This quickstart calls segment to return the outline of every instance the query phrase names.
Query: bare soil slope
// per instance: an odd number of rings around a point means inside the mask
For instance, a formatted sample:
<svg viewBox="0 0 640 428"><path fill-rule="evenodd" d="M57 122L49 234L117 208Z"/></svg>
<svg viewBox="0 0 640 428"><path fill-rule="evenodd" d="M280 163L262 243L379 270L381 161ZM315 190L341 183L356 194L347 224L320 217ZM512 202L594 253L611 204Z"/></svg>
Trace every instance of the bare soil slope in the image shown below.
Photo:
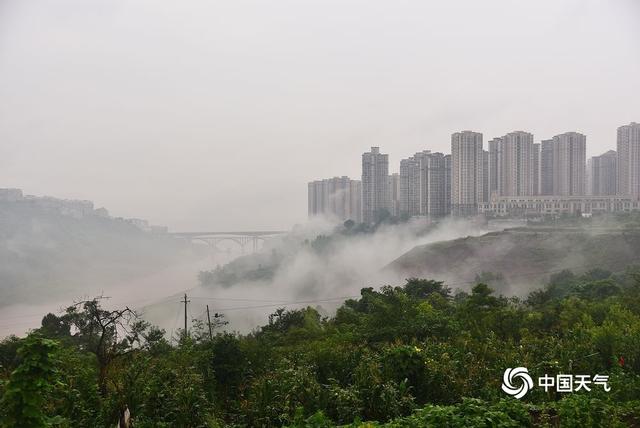
<svg viewBox="0 0 640 428"><path fill-rule="evenodd" d="M474 282L475 276L483 272L502 273L510 287L500 292L519 295L527 292L530 288L544 283L550 275L567 268L577 273L584 272L593 268L601 268L616 272L620 271L633 264L640 264L640 230L607 228L585 230L569 228L516 228L475 237L464 238L416 247L394 261L386 268L406 277L427 277L446 281L454 288L465 288Z"/></svg>

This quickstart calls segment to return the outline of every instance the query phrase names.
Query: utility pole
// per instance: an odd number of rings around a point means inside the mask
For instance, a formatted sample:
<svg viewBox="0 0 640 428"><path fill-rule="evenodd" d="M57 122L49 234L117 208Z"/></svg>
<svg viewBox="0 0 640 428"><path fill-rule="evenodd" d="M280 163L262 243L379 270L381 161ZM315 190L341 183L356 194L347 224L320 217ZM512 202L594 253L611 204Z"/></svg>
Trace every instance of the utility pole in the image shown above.
<svg viewBox="0 0 640 428"><path fill-rule="evenodd" d="M184 300L181 302L184 303L184 337L186 338L188 335L187 313L187 305L190 301L191 300L187 300L187 295L185 292L184 296Z"/></svg>
<svg viewBox="0 0 640 428"><path fill-rule="evenodd" d="M207 312L208 326L210 339L212 342L212 330L210 317L209 306L208 304L206 306Z"/></svg>

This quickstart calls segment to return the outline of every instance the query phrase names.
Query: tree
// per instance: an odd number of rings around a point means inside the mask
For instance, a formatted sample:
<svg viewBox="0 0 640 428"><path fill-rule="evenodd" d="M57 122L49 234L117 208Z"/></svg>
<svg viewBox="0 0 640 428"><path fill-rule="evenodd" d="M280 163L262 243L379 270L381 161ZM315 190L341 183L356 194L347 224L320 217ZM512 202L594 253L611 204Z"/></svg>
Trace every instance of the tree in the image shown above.
<svg viewBox="0 0 640 428"><path fill-rule="evenodd" d="M435 292L445 298L450 298L450 288L445 286L443 282L431 280L414 278L409 278L404 287L408 296L419 299L424 299Z"/></svg>
<svg viewBox="0 0 640 428"><path fill-rule="evenodd" d="M508 284L501 272L496 273L484 271L479 274L476 274L475 279L475 284L481 283L486 284L495 290L501 291L508 290Z"/></svg>
<svg viewBox="0 0 640 428"><path fill-rule="evenodd" d="M66 313L63 317L66 323L78 330L73 336L81 347L94 354L98 364L98 384L100 395L104 398L107 394L107 376L108 370L113 361L130 353L138 346L142 345L143 333L148 329L149 324L139 319L137 313L127 307L123 309L109 310L103 309L100 304L101 297L77 303L67 308Z"/></svg>
<svg viewBox="0 0 640 428"><path fill-rule="evenodd" d="M14 335L12 335L0 341L0 378L8 378L13 370L18 365L18 357L17 352L22 340Z"/></svg>
<svg viewBox="0 0 640 428"><path fill-rule="evenodd" d="M42 337L38 332L30 335L23 341L18 350L18 355L21 361L16 370L12 373L1 403L2 426L9 428L36 428L49 426L51 421L46 415L44 411L47 400L46 394L50 389L53 376L55 372L54 359L54 352L59 348L56 341Z"/></svg>
<svg viewBox="0 0 640 428"><path fill-rule="evenodd" d="M57 338L70 336L70 325L66 320L51 313L50 313L42 318L40 331L48 337L55 337Z"/></svg>
<svg viewBox="0 0 640 428"><path fill-rule="evenodd" d="M499 305L499 299L492 295L494 290L490 288L487 284L479 283L472 288L472 292L468 300L469 306L474 309L482 309L486 310L495 307Z"/></svg>

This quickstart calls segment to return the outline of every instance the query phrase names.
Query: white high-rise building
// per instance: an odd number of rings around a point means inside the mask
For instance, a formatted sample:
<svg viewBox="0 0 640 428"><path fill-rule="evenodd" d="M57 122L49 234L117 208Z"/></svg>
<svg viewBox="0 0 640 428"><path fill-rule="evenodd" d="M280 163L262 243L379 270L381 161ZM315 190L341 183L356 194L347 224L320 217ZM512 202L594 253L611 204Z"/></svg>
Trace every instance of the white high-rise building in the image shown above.
<svg viewBox="0 0 640 428"><path fill-rule="evenodd" d="M451 214L451 203L452 195L451 197L452 183L452 155L448 154L444 156L445 174L445 209L447 214Z"/></svg>
<svg viewBox="0 0 640 428"><path fill-rule="evenodd" d="M628 195L635 199L640 199L640 124L633 122L630 124L619 127L617 131L617 193L620 195Z"/></svg>
<svg viewBox="0 0 640 428"><path fill-rule="evenodd" d="M390 198L390 194L388 176L388 154L380 154L379 147L372 147L370 152L363 153L362 158L362 202L363 222L370 224L375 222L380 219L384 211L389 212Z"/></svg>
<svg viewBox="0 0 640 428"><path fill-rule="evenodd" d="M540 190L541 181L540 183L541 161L541 143L533 143L533 185L534 189L533 194L536 195L540 195L541 189Z"/></svg>
<svg viewBox="0 0 640 428"><path fill-rule="evenodd" d="M400 164L401 202L400 214L410 216L422 216L433 218L444 216L450 213L450 156L439 153L432 153L428 151L422 151L407 159L403 159Z"/></svg>
<svg viewBox="0 0 640 428"><path fill-rule="evenodd" d="M599 156L595 156L589 159L587 170L588 180L588 190L590 195L616 195L617 169L617 153L611 150Z"/></svg>
<svg viewBox="0 0 640 428"><path fill-rule="evenodd" d="M450 164L450 156L439 153L433 153L423 158L421 168L421 182L424 188L421 204L421 215L431 218L441 217L450 214L450 178L451 173Z"/></svg>
<svg viewBox="0 0 640 428"><path fill-rule="evenodd" d="M540 154L539 179L540 195L553 195L554 187L553 166L554 168L554 143L552 139L547 140L542 140L540 146Z"/></svg>
<svg viewBox="0 0 640 428"><path fill-rule="evenodd" d="M553 195L564 196L572 195L573 196L584 195L586 188L585 172L586 168L586 136L576 132L568 132L553 137Z"/></svg>
<svg viewBox="0 0 640 428"><path fill-rule="evenodd" d="M489 187L489 153L487 150L483 150L482 166L483 170L482 175L483 173L483 188L482 201L488 201L490 196Z"/></svg>
<svg viewBox="0 0 640 428"><path fill-rule="evenodd" d="M420 180L421 176L420 169L420 155L430 152L425 152L417 153L413 156L409 158L400 160L400 215L412 217L420 215L420 202L421 198L420 194L421 190Z"/></svg>
<svg viewBox="0 0 640 428"><path fill-rule="evenodd" d="M322 215L331 218L335 218L343 221L350 220L357 222L362 222L361 207L361 182L357 180L352 180L348 177L344 176L327 179L314 181L308 183L308 213L310 217Z"/></svg>
<svg viewBox="0 0 640 428"><path fill-rule="evenodd" d="M474 215L477 213L479 203L483 202L483 186L484 182L483 173L484 158L483 151L483 137L481 133L469 131L463 131L452 134L451 143L452 152L451 154L452 160L451 175L452 173L451 204L451 208L452 214L459 216Z"/></svg>
<svg viewBox="0 0 640 428"><path fill-rule="evenodd" d="M391 215L396 217L400 215L400 177L398 173L393 173L388 176L388 183L389 188L390 200L389 211Z"/></svg>
<svg viewBox="0 0 640 428"><path fill-rule="evenodd" d="M499 155L500 145L503 139L499 138L494 138L488 142L489 149L488 160L488 178L486 181L488 185L488 195L490 199L494 195L498 195L498 180L500 175L499 170Z"/></svg>
<svg viewBox="0 0 640 428"><path fill-rule="evenodd" d="M489 157L491 166L489 168L490 179L491 193L501 196L528 196L533 195L537 186L533 184L535 178L534 169L534 153L533 134L516 130L502 137L491 140L489 146L491 151Z"/></svg>

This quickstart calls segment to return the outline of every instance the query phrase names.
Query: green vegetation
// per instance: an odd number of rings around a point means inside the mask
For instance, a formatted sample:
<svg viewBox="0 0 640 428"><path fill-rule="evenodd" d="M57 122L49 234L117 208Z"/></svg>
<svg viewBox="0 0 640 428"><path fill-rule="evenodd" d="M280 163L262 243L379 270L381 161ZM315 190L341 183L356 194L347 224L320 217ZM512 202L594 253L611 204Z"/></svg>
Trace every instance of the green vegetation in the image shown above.
<svg viewBox="0 0 640 428"><path fill-rule="evenodd" d="M11 336L0 343L0 426L112 427L128 407L136 427L220 427L224 426L289 427L486 427L559 426L563 427L640 426L640 270L630 267L623 273L614 274L598 268L580 276L567 270L553 275L547 286L522 299L496 296L488 285L479 282L470 292L453 294L443 282L410 278L403 286L362 289L360 298L346 301L331 318L323 318L315 308L275 311L264 326L247 336L220 332L212 337L198 322L173 345L162 332L142 322L129 310L106 311L96 299L70 307L63 316L46 315L40 328L22 340ZM526 366L533 377L566 373L609 376L610 393L595 385L590 392L560 393L534 388L520 401L501 392L502 375L506 367ZM498 280L486 272L479 279Z"/></svg>

